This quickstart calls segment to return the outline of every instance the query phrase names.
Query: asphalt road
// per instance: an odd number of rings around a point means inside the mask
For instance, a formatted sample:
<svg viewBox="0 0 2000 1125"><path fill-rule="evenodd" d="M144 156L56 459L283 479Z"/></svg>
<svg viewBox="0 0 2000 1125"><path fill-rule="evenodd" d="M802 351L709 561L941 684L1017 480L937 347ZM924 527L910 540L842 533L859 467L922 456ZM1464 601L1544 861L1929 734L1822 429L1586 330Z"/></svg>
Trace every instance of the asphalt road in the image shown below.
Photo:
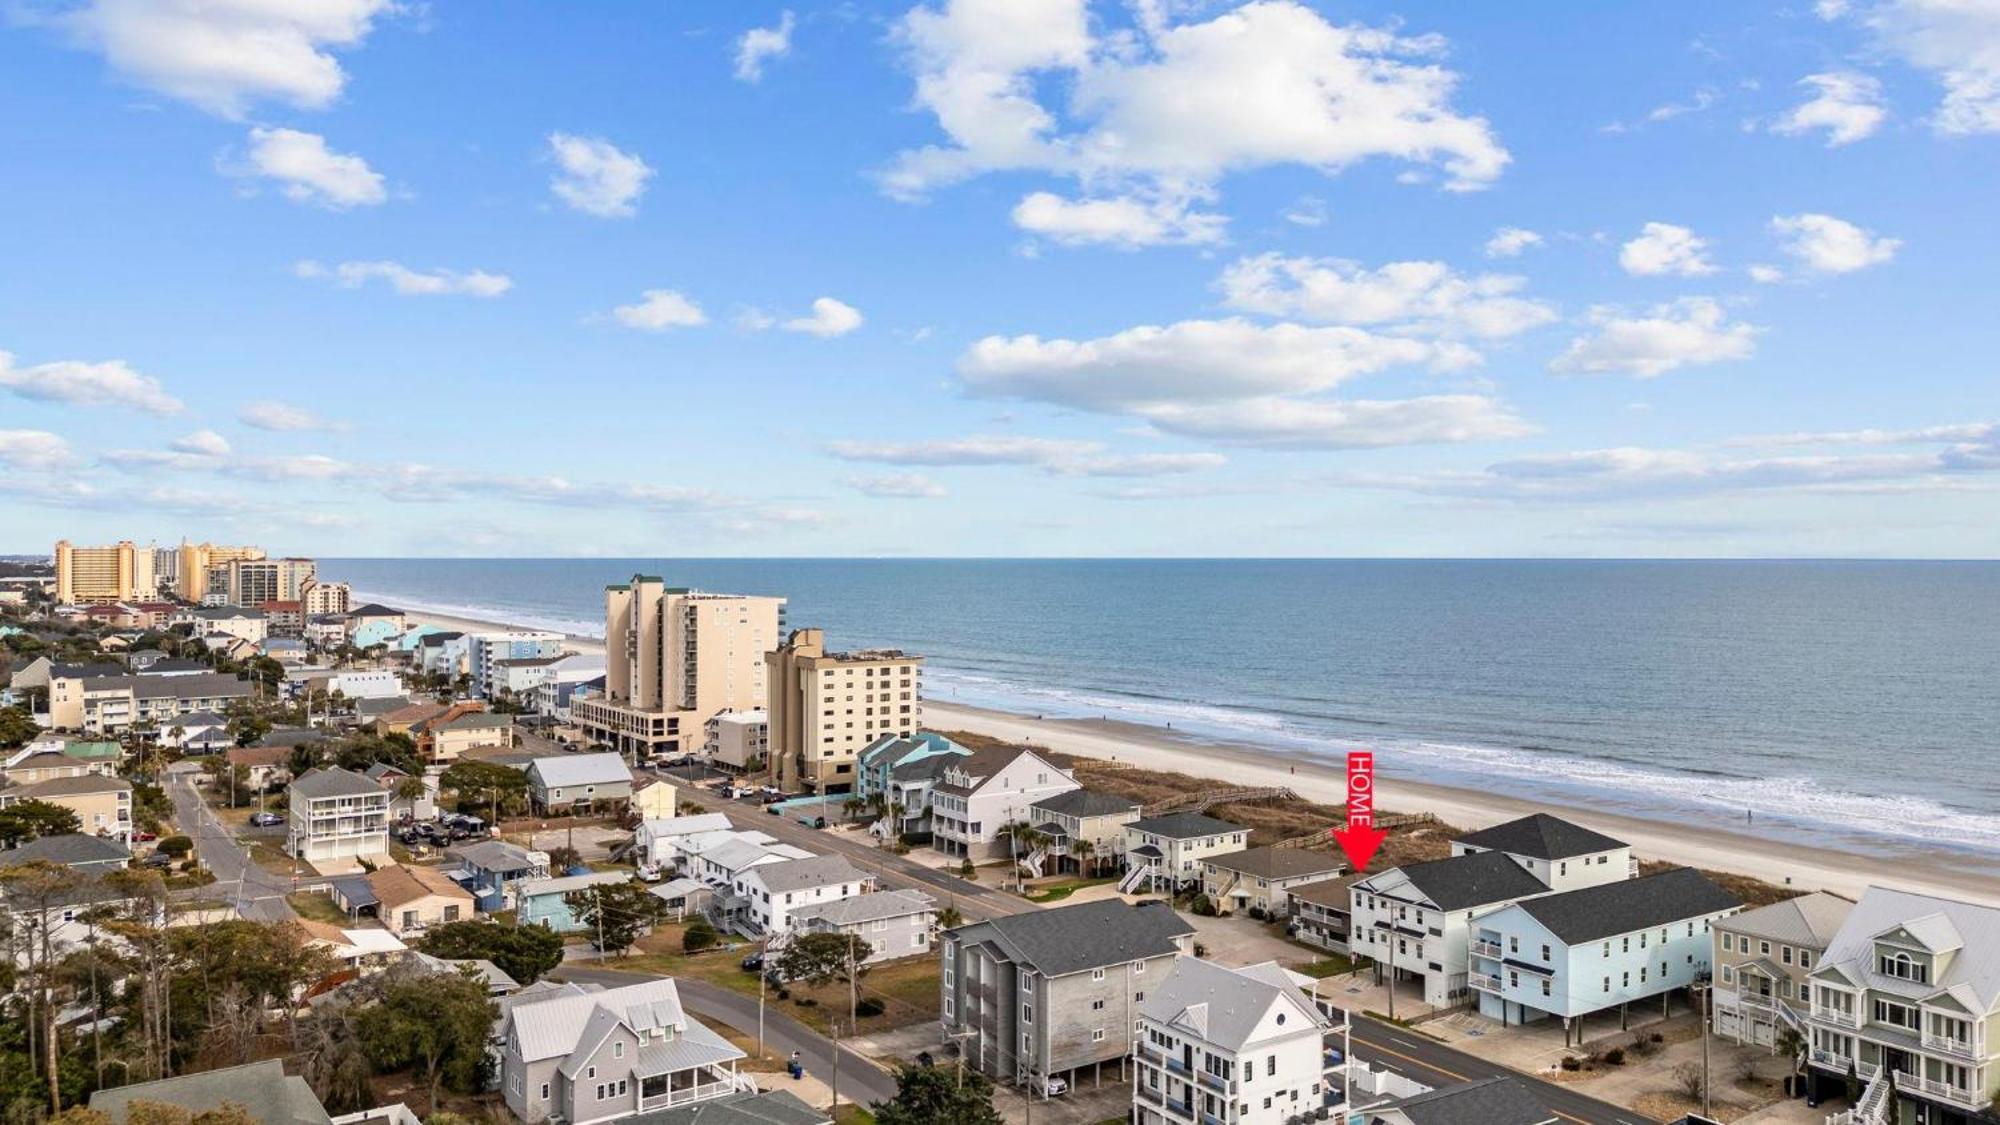
<svg viewBox="0 0 2000 1125"><path fill-rule="evenodd" d="M878 875L886 889L910 888L932 893L941 906L955 906L966 920L982 920L1039 909L1037 905L1012 894L957 877L874 846L872 838L809 828L788 817L768 815L763 807L747 801L730 801L705 788L689 786L682 771L658 773L676 786L683 799L726 814L739 830L762 830L777 839L819 853L840 854L865 871Z"/></svg>
<svg viewBox="0 0 2000 1125"><path fill-rule="evenodd" d="M833 1041L782 1012L774 1002L765 1004L764 1039L767 1051L780 1060L797 1050L806 1073L824 1082L833 1078ZM723 1024L754 1038L758 1030L758 1000L699 980L675 978L684 1009L707 1021ZM863 1056L841 1046L837 1093L841 1099L866 1105L893 1098L896 1088L894 1077ZM549 974L559 980L589 981L615 987L660 977L656 975L565 965ZM772 1084L774 1088L785 1088L781 1077Z"/></svg>
<svg viewBox="0 0 2000 1125"><path fill-rule="evenodd" d="M217 879L211 890L225 895L243 918L264 922L296 921L297 915L285 898L292 888L291 879L263 870L251 858L248 850L208 808L191 781L179 777L168 784L168 791L175 808L175 820L182 833L193 839L200 861Z"/></svg>
<svg viewBox="0 0 2000 1125"><path fill-rule="evenodd" d="M1654 1125L1653 1119L1579 1093L1567 1087L1543 1081L1440 1044L1420 1034L1363 1016L1355 1017L1351 1034L1354 1057L1379 1067L1386 1066L1414 1080L1435 1087L1499 1076L1510 1077L1529 1087L1561 1120L1579 1125Z"/></svg>

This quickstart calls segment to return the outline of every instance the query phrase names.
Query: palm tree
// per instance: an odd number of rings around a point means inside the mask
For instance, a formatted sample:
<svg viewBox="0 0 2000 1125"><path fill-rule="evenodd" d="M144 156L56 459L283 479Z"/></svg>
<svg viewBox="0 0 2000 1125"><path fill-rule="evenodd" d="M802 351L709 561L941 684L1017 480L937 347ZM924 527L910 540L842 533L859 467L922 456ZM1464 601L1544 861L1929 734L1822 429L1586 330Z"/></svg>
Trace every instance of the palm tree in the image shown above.
<svg viewBox="0 0 2000 1125"><path fill-rule="evenodd" d="M1079 873L1088 879L1093 873L1096 845L1088 839L1078 839L1071 845L1071 855L1077 861Z"/></svg>

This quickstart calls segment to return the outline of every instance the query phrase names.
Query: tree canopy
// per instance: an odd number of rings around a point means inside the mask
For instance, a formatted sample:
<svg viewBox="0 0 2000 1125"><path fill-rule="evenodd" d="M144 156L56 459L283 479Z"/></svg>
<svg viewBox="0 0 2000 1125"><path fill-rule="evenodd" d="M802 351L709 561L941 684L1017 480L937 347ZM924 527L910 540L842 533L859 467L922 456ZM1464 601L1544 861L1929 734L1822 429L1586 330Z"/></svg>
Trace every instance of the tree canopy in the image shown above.
<svg viewBox="0 0 2000 1125"><path fill-rule="evenodd" d="M481 959L488 960L522 985L530 984L561 963L564 942L560 934L541 926L508 926L485 920L465 920L430 928L417 943L420 950L433 956L450 960Z"/></svg>
<svg viewBox="0 0 2000 1125"><path fill-rule="evenodd" d="M897 1093L891 1101L874 1103L870 1108L878 1125L934 1125L939 1122L951 1122L955 1125L1000 1125L1002 1118L992 1104L993 1088L989 1078L969 1069L961 1076L954 1071L922 1066L903 1066L896 1071Z"/></svg>
<svg viewBox="0 0 2000 1125"><path fill-rule="evenodd" d="M873 951L869 943L857 936L841 933L811 933L793 937L779 956L776 967L781 976L787 981L803 981L817 987L835 980L849 982L850 964L854 980L867 972L865 961Z"/></svg>
<svg viewBox="0 0 2000 1125"><path fill-rule="evenodd" d="M665 914L665 903L635 879L592 886L565 895L564 900L573 915L594 933L596 944L605 952L622 952L648 931Z"/></svg>
<svg viewBox="0 0 2000 1125"><path fill-rule="evenodd" d="M82 825L75 813L68 808L29 798L0 810L0 841L10 848L26 841L49 836L79 833Z"/></svg>
<svg viewBox="0 0 2000 1125"><path fill-rule="evenodd" d="M435 973L408 976L387 986L379 1002L359 1012L357 1027L361 1047L379 1071L412 1068L427 1087L430 1112L436 1112L439 1085L461 1093L476 1093L484 1088L490 1061L486 1047L497 1012L483 981L469 974Z"/></svg>
<svg viewBox="0 0 2000 1125"><path fill-rule="evenodd" d="M40 729L32 720L31 714L25 706L0 707L0 749L10 750L25 745L39 733Z"/></svg>

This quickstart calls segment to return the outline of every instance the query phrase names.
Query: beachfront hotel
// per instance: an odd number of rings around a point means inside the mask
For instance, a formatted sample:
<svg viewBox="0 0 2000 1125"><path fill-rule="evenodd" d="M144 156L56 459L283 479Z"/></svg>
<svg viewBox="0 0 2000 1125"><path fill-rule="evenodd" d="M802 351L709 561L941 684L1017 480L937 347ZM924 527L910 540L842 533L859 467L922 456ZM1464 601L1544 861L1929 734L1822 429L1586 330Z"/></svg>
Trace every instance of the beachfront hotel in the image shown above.
<svg viewBox="0 0 2000 1125"><path fill-rule="evenodd" d="M856 785L856 755L883 737L913 738L922 718L920 694L923 657L892 649L828 652L820 628L795 629L782 645L765 655L768 672L768 745L776 785L788 792L808 789L815 793L852 791Z"/></svg>
<svg viewBox="0 0 2000 1125"><path fill-rule="evenodd" d="M172 592L182 600L196 604L205 603L215 570L232 562L261 560L267 557L263 548L251 546L224 546L207 542L192 544L184 541L175 553L175 581Z"/></svg>
<svg viewBox="0 0 2000 1125"><path fill-rule="evenodd" d="M1985 1111L2000 1092L2000 908L1872 886L1852 908L1811 975L1812 993L1808 1017L1810 1077L1816 1091L1830 1095L1858 1085L1863 1092L1856 1106L1828 1120L1844 1125L1962 1125L1993 1120Z"/></svg>
<svg viewBox="0 0 2000 1125"><path fill-rule="evenodd" d="M589 738L635 760L696 752L703 747L709 720L722 712L762 709L766 702L766 654L778 646L785 598L709 593L665 585L660 577L636 575L631 582L606 587L606 672L604 693L572 698L571 718Z"/></svg>
<svg viewBox="0 0 2000 1125"><path fill-rule="evenodd" d="M58 603L63 605L124 602L149 599L157 595L153 549L138 547L129 540L106 546L75 546L67 540L58 540L54 546L55 596Z"/></svg>

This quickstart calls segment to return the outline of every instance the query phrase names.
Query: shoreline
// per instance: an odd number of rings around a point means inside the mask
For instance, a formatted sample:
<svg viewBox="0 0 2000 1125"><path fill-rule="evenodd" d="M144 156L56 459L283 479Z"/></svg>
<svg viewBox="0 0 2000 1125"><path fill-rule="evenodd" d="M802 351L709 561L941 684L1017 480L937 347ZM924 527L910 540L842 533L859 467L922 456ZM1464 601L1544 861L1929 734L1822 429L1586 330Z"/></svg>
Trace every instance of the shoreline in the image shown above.
<svg viewBox="0 0 2000 1125"><path fill-rule="evenodd" d="M1791 842L1708 815L1679 822L1610 801L1594 803L1567 795L1540 800L1412 779L1397 773L1393 759L1378 758L1378 795L1384 811L1433 813L1445 822L1471 831L1536 811L1552 812L1631 843L1639 857L1740 874L1804 891L1825 890L1854 899L1871 884L1892 882L1901 889L2000 905L2000 868L1990 861L1855 831L1830 848ZM1285 756L1254 744L1190 736L1170 729L1116 720L1047 718L927 698L923 699L926 729L961 729L1012 742L1030 742L1076 756L1128 762L1143 768L1210 778L1222 773L1236 784L1287 786L1308 799L1338 806L1345 801L1345 773L1320 759ZM409 622L462 631L505 630L536 628L411 608L405 611ZM603 639L564 632L565 645L573 651L601 655L606 647Z"/></svg>

